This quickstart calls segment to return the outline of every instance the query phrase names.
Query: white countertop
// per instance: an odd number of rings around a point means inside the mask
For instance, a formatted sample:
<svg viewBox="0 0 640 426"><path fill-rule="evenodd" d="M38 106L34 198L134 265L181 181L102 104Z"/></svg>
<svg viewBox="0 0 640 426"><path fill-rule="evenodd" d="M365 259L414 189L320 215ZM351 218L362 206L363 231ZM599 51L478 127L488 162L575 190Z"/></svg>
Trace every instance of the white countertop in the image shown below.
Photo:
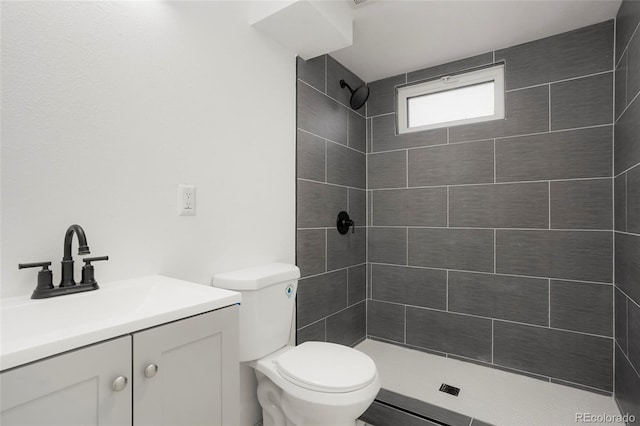
<svg viewBox="0 0 640 426"><path fill-rule="evenodd" d="M183 318L240 303L241 299L240 293L157 275L113 282L101 283L98 290L37 300L30 299L28 295L1 299L0 304L0 371L70 350Z"/></svg>

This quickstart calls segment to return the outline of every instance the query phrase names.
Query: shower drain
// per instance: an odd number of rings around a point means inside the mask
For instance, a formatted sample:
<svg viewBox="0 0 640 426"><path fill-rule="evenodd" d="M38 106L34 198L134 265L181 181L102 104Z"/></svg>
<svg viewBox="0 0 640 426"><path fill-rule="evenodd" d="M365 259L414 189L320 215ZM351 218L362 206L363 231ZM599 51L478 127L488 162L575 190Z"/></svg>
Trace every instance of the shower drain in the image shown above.
<svg viewBox="0 0 640 426"><path fill-rule="evenodd" d="M460 391L460 388L458 388L444 383L440 386L439 391L450 394L457 397Z"/></svg>

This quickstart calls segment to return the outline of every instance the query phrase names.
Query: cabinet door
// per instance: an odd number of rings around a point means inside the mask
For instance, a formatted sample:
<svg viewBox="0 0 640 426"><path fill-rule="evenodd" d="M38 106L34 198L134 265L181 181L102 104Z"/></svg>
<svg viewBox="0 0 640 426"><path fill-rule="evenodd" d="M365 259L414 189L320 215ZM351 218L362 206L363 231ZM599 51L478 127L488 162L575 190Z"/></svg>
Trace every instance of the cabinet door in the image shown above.
<svg viewBox="0 0 640 426"><path fill-rule="evenodd" d="M130 382L131 362L131 335L80 349L0 373L0 424L7 426L13 425L48 426L131 425L132 413L131 401L132 395L131 382L117 392L112 387L115 380L121 375Z"/></svg>
<svg viewBox="0 0 640 426"><path fill-rule="evenodd" d="M133 371L134 383L134 425L139 426L152 426L231 425L238 424L238 369L238 305L181 320L134 334Z"/></svg>

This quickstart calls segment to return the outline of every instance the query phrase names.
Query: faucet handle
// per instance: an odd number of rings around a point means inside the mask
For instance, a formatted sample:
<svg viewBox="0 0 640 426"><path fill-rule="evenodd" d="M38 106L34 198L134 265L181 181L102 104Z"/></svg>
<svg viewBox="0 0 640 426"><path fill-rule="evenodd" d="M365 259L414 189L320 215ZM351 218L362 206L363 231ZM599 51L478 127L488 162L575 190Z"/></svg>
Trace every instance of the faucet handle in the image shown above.
<svg viewBox="0 0 640 426"><path fill-rule="evenodd" d="M109 260L109 256L98 256L100 257L84 258L82 259L85 264L82 269L82 279L80 283L82 285L92 285L98 288L97 282L96 282L94 274L94 268L91 262L98 261L104 261Z"/></svg>
<svg viewBox="0 0 640 426"><path fill-rule="evenodd" d="M85 264L85 266L89 266L91 262L96 261L105 261L109 260L109 257L107 256L98 256L100 257L84 258L82 259Z"/></svg>
<svg viewBox="0 0 640 426"><path fill-rule="evenodd" d="M39 267L43 268L38 273L37 284L35 289L32 295L32 298L41 298L42 291L53 289L54 287L52 283L53 279L52 271L47 268L52 265L50 261L48 262L22 263L18 265L19 270L20 269Z"/></svg>
<svg viewBox="0 0 640 426"><path fill-rule="evenodd" d="M20 263L18 266L19 269L31 268L38 267L42 267L43 269L42 268L43 271L48 270L48 267L52 265L50 261L47 262L43 262L25 263Z"/></svg>

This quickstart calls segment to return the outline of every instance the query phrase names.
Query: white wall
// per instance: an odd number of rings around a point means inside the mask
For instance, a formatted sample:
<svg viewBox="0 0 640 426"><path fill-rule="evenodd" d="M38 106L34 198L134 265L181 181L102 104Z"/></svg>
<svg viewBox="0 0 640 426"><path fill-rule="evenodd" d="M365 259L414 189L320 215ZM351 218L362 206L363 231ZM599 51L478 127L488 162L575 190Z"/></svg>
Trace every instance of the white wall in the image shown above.
<svg viewBox="0 0 640 426"><path fill-rule="evenodd" d="M269 261L295 262L295 56L266 39L248 25L251 4L244 2L2 2L1 276L2 296L30 293L35 285L36 270L17 271L17 263L52 260L56 284L59 279L64 231L74 222L84 226L93 255L110 255L110 262L95 264L98 282L158 273L208 285L214 273ZM177 184L190 183L197 185L197 217L177 216ZM74 243L77 277L81 266Z"/></svg>

